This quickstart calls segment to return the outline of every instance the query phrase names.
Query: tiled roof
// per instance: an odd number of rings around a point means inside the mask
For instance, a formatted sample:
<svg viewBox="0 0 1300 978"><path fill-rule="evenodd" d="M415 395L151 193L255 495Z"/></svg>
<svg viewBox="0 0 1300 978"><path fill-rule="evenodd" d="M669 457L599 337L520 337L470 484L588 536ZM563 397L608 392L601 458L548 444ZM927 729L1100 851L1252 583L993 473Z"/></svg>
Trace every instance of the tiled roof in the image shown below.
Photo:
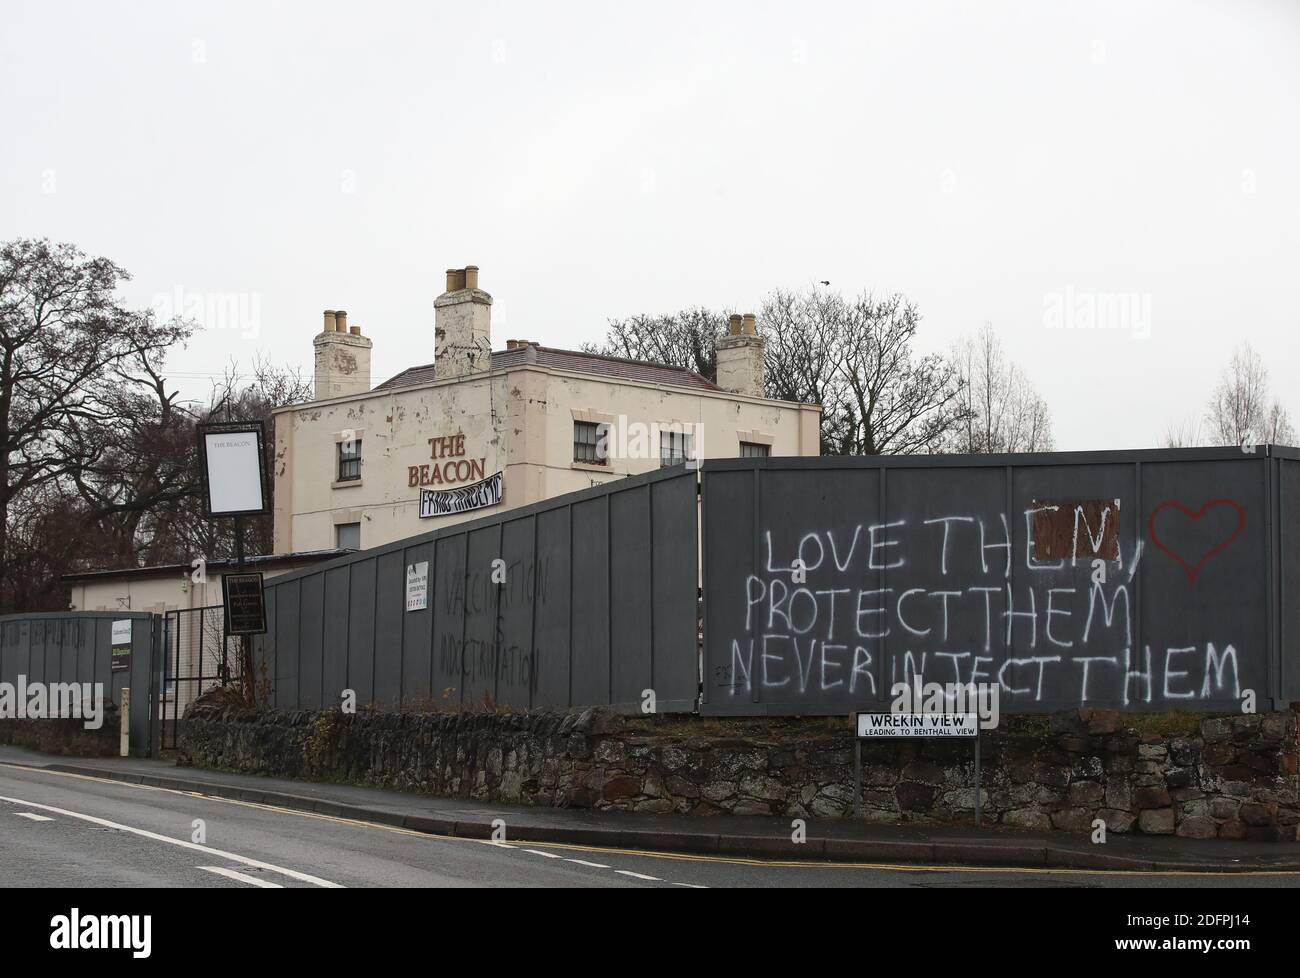
<svg viewBox="0 0 1300 978"><path fill-rule="evenodd" d="M554 368L612 378L716 391L721 389L700 374L683 368L574 351L561 350L537 346L523 346L513 349L491 352L491 369L503 369L531 363ZM435 364L428 364L410 368L377 386L375 391L430 383L436 379Z"/></svg>

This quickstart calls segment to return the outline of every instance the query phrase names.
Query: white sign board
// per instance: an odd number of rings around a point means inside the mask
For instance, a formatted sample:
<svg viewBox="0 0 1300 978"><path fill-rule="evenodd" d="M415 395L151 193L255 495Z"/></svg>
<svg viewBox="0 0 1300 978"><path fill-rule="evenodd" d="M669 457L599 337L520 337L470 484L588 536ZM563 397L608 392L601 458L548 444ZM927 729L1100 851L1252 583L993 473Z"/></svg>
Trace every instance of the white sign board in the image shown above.
<svg viewBox="0 0 1300 978"><path fill-rule="evenodd" d="M256 431L219 432L211 431L203 434L211 516L262 511L267 507L263 495L262 463L259 453L259 439Z"/></svg>
<svg viewBox="0 0 1300 978"><path fill-rule="evenodd" d="M878 714L858 713L857 718L857 737L862 738L922 738L945 737L974 737L978 735L979 723L978 715L933 713L919 714Z"/></svg>
<svg viewBox="0 0 1300 978"><path fill-rule="evenodd" d="M503 472L497 472L486 479L466 486L443 490L420 489L419 518L428 518L455 514L497 505L503 500Z"/></svg>
<svg viewBox="0 0 1300 978"><path fill-rule="evenodd" d="M131 666L132 652L132 619L112 621L111 627L110 672L116 672L129 671Z"/></svg>
<svg viewBox="0 0 1300 978"><path fill-rule="evenodd" d="M406 593L405 608L406 612L425 610L428 606L428 562L425 561L406 566Z"/></svg>

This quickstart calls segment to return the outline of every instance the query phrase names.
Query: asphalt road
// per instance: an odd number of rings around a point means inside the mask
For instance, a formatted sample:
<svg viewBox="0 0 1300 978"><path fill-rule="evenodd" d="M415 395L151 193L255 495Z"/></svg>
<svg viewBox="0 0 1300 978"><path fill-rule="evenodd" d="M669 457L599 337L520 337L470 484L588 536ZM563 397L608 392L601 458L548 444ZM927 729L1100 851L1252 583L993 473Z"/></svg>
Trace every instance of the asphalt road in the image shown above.
<svg viewBox="0 0 1300 978"><path fill-rule="evenodd" d="M435 836L344 819L119 782L0 764L0 884L7 886L80 887L422 887L542 886L551 887L1018 887L1300 887L1300 873L1202 875L813 863L653 853L520 842L503 844Z"/></svg>

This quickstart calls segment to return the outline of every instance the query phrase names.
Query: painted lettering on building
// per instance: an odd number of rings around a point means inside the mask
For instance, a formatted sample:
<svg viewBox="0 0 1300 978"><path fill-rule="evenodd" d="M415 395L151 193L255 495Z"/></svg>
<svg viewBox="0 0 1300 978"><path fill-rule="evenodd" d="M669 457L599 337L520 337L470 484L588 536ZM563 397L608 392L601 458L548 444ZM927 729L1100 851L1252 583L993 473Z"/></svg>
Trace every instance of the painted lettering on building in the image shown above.
<svg viewBox="0 0 1300 978"><path fill-rule="evenodd" d="M412 488L436 485L451 485L483 480L486 476L486 458L466 458L465 439L463 432L452 435L435 436L428 439L431 451L432 463L408 466L408 486Z"/></svg>

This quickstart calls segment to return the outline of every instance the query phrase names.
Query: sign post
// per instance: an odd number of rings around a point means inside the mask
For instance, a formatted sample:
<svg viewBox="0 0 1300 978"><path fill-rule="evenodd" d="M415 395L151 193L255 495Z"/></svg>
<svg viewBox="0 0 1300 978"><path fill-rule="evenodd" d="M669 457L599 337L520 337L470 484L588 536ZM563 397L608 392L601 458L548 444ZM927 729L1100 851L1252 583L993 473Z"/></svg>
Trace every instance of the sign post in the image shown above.
<svg viewBox="0 0 1300 978"><path fill-rule="evenodd" d="M981 825L982 819L979 716L975 714L943 713L889 713L881 714L855 713L853 717L855 729L854 792L854 816L860 818L862 786L861 763L861 744L864 739L900 739L967 738L974 740L975 820L977 826Z"/></svg>
<svg viewBox="0 0 1300 978"><path fill-rule="evenodd" d="M225 601L227 633L240 635L240 669L246 695L251 700L254 684L251 646L248 635L265 633L265 613L261 597L261 575L244 575L245 554L242 517L269 514L269 498L265 458L265 433L263 421L244 422L205 423L197 426L204 514L208 519L232 518L234 522L236 575L223 575L223 597ZM257 591L256 605L260 610L260 624L251 618L252 604L249 594L254 586ZM232 619L232 610L240 617Z"/></svg>

